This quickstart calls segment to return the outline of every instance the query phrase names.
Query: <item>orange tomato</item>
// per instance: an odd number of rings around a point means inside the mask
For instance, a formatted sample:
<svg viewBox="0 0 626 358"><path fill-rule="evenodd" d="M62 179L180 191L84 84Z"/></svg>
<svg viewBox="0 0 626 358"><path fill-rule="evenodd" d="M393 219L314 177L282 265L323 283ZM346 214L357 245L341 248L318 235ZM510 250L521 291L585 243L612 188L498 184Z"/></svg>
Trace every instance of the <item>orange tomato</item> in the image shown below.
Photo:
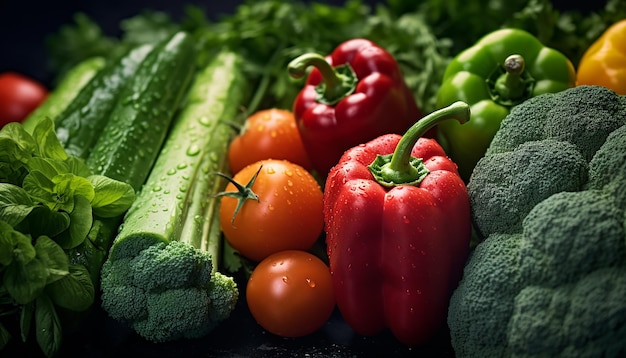
<svg viewBox="0 0 626 358"><path fill-rule="evenodd" d="M259 111L251 115L246 121L244 129L230 144L228 152L228 160L231 172L236 173L248 165L263 159L284 159L310 170L312 166L303 145L293 113L287 110L273 108Z"/></svg>
<svg viewBox="0 0 626 358"><path fill-rule="evenodd" d="M268 159L250 164L237 173L231 180L241 186L242 193L232 181L228 184L221 196L220 219L222 230L228 243L242 255L251 260L259 262L271 254L284 250L293 249L307 250L311 248L323 231L323 195L320 185L308 171L300 166L285 160Z"/></svg>

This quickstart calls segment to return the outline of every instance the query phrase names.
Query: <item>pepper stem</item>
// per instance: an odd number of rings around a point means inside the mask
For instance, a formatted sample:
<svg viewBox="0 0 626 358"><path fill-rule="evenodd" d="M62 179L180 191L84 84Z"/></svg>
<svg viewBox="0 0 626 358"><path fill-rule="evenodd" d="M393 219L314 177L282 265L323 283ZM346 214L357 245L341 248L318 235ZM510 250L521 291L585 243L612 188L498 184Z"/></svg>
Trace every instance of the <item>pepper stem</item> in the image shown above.
<svg viewBox="0 0 626 358"><path fill-rule="evenodd" d="M487 80L488 87L493 100L503 105L512 106L517 104L531 96L535 81L525 68L525 61L522 55L514 54L507 57L502 65L499 65Z"/></svg>
<svg viewBox="0 0 626 358"><path fill-rule="evenodd" d="M326 104L333 105L354 92L358 79L349 64L338 66L333 68L326 60L323 56L315 53L308 53L300 56L291 61L288 65L288 70L290 75L295 78L300 78L304 77L309 66L313 66L319 70L323 80L316 88L318 94L317 101Z"/></svg>
<svg viewBox="0 0 626 358"><path fill-rule="evenodd" d="M427 131L440 122L451 119L456 119L462 124L470 120L470 108L468 104L461 101L457 101L448 106L431 113L418 121L406 131L398 143L393 154L389 155L378 155L372 164L368 167L377 181L383 186L412 185L418 185L429 172L424 166L421 158L416 158L411 155L412 150L417 142Z"/></svg>

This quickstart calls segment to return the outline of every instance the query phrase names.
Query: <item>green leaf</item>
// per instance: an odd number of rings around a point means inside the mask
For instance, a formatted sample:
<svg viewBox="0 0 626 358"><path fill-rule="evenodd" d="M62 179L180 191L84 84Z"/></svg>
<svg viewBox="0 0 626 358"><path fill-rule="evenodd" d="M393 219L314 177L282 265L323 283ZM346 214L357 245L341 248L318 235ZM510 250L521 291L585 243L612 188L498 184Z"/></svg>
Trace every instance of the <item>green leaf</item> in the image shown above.
<svg viewBox="0 0 626 358"><path fill-rule="evenodd" d="M27 262L23 262L19 260L14 260L11 265L7 266L3 276L5 287L9 293L18 304L25 304L33 300L40 295L46 285L48 273L44 264L41 260L35 258Z"/></svg>
<svg viewBox="0 0 626 358"><path fill-rule="evenodd" d="M11 335L9 331L6 329L2 323L0 323L0 350L1 350L8 344L11 339Z"/></svg>
<svg viewBox="0 0 626 358"><path fill-rule="evenodd" d="M91 228L93 221L91 206L88 200L82 196L79 195L74 198L74 210L69 215L69 229L61 233L61 234L54 238L57 243L64 249L70 249L78 246L85 240Z"/></svg>
<svg viewBox="0 0 626 358"><path fill-rule="evenodd" d="M36 170L30 172L24 179L22 186L24 190L28 193L34 201L37 201L53 208L57 201L55 193L55 183L41 171Z"/></svg>
<svg viewBox="0 0 626 358"><path fill-rule="evenodd" d="M0 183L0 220L7 222L10 226L14 227L24 220L30 213L35 206L26 191L18 186L6 183Z"/></svg>
<svg viewBox="0 0 626 358"><path fill-rule="evenodd" d="M28 262L36 257L36 252L29 237L16 230L8 224L6 222L0 221L0 265L8 266L15 262L23 264Z"/></svg>
<svg viewBox="0 0 626 358"><path fill-rule="evenodd" d="M135 199L135 193L133 188L129 184L109 178L105 176L98 175L94 175L87 178L91 181L95 191L95 195L91 202L93 209L95 215L102 217L114 217L123 214L130 206Z"/></svg>
<svg viewBox="0 0 626 358"><path fill-rule="evenodd" d="M62 339L62 328L61 323L55 308L51 300L46 295L42 295L37 298L35 310L35 318L36 338L39 346L43 352L48 358L56 355L61 347Z"/></svg>
<svg viewBox="0 0 626 358"><path fill-rule="evenodd" d="M20 328L22 341L25 342L27 341L30 331L32 323L35 306L35 300L29 303L22 306L20 317Z"/></svg>
<svg viewBox="0 0 626 358"><path fill-rule="evenodd" d="M49 158L63 160L67 159L68 156L58 138L54 129L54 123L50 118L46 117L36 125L33 131L33 137L37 145L37 155L44 158Z"/></svg>
<svg viewBox="0 0 626 358"><path fill-rule="evenodd" d="M62 196L66 198L72 198L76 196L80 196L85 197L88 201L92 200L95 194L94 187L90 181L86 178L69 173L56 175L52 180L55 184L55 191L58 196ZM65 211L70 212L74 209Z"/></svg>
<svg viewBox="0 0 626 358"><path fill-rule="evenodd" d="M45 266L48 273L47 278L47 285L61 279L69 274L69 260L66 253L64 251L55 241L46 236L41 236L37 238L35 248L37 257Z"/></svg>
<svg viewBox="0 0 626 358"><path fill-rule="evenodd" d="M5 161L7 156L12 155L21 160L29 158L36 149L37 145L34 139L23 127L19 122L12 122L3 126L0 130L0 150L0 160ZM12 150L7 151L8 147Z"/></svg>
<svg viewBox="0 0 626 358"><path fill-rule="evenodd" d="M73 174L77 176L86 178L92 175L92 171L85 163L82 159L73 156L69 156L65 161L68 172Z"/></svg>
<svg viewBox="0 0 626 358"><path fill-rule="evenodd" d="M46 206L36 206L27 217L20 225L20 227L24 227L23 231L26 230L30 233L32 237L38 237L44 235L53 238L69 228L70 224L70 215L65 212L54 211Z"/></svg>
<svg viewBox="0 0 626 358"><path fill-rule="evenodd" d="M51 284L46 287L46 292L55 304L61 307L74 311L83 311L89 308L93 304L95 296L95 288L87 270L83 265L70 265L70 274Z"/></svg>
<svg viewBox="0 0 626 358"><path fill-rule="evenodd" d="M23 130L21 124L13 122L4 126L0 131L0 181L17 185L21 185L21 182L26 172L25 163L31 158L36 146L33 138Z"/></svg>
<svg viewBox="0 0 626 358"><path fill-rule="evenodd" d="M37 171L41 173L48 178L52 178L59 174L67 173L69 169L64 161L59 160L55 159L38 157L33 157L28 161L27 165L30 171Z"/></svg>

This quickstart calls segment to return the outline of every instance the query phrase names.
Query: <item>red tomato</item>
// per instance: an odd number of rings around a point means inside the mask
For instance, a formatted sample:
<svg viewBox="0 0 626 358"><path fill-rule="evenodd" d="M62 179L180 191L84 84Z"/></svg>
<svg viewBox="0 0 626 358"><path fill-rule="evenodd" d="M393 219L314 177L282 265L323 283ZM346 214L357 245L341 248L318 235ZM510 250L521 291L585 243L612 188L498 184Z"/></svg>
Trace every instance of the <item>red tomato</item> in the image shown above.
<svg viewBox="0 0 626 358"><path fill-rule="evenodd" d="M246 293L247 304L255 320L266 330L274 334L284 337L300 337L313 333L321 328L330 317L335 306L335 301L329 269L325 263L317 257L305 251L289 250L271 255L260 263L253 271L247 284Z"/></svg>
<svg viewBox="0 0 626 358"><path fill-rule="evenodd" d="M13 72L0 73L0 127L10 122L21 122L37 107L41 104L48 94L47 90L44 86L33 79Z"/></svg>
<svg viewBox="0 0 626 358"><path fill-rule="evenodd" d="M258 262L276 252L291 249L309 250L321 235L323 228L323 195L320 186L311 174L299 165L283 160L270 160L257 162L245 167L234 176L233 180L243 186L250 182L254 175L259 172L250 190L258 197L258 201L251 198L245 199L239 211L235 214L239 199L227 195L239 192L231 181L226 187L221 200L220 211L220 220L223 233L230 245L246 258Z"/></svg>
<svg viewBox="0 0 626 358"><path fill-rule="evenodd" d="M228 159L231 172L236 173L248 165L263 159L284 159L310 170L312 166L303 145L293 113L287 110L279 109L266 109L254 113L247 119L243 132L233 139L229 147L228 154Z"/></svg>

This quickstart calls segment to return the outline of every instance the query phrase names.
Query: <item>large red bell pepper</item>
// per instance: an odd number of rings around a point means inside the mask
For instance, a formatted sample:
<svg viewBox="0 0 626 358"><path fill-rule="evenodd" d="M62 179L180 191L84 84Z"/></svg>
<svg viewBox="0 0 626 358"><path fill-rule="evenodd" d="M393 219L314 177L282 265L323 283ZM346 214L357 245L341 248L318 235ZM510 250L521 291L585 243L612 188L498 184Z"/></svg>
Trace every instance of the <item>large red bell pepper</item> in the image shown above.
<svg viewBox="0 0 626 358"><path fill-rule="evenodd" d="M415 124L402 136L393 134L381 136L367 143L348 150L328 175L324 195L324 210L327 250L338 307L345 321L360 335L373 335L388 327L400 342L412 346L426 342L444 326L450 296L460 280L469 249L471 235L470 206L466 187L458 173L456 164L446 156L441 146L433 139L421 138L425 131L441 120L454 118L463 123L469 120L469 106L463 102L456 102L450 106L430 114Z"/></svg>
<svg viewBox="0 0 626 358"><path fill-rule="evenodd" d="M385 50L369 40L363 39L353 39L340 44L330 55L325 58L318 54L305 54L293 60L289 65L289 73L295 77L303 77L310 66L314 66L307 79L306 83L294 101L293 110L303 142L313 164L320 176L325 178L331 167L335 165L345 150L387 133L403 133L422 115L418 108L412 93L404 81L401 71L394 58Z"/></svg>

